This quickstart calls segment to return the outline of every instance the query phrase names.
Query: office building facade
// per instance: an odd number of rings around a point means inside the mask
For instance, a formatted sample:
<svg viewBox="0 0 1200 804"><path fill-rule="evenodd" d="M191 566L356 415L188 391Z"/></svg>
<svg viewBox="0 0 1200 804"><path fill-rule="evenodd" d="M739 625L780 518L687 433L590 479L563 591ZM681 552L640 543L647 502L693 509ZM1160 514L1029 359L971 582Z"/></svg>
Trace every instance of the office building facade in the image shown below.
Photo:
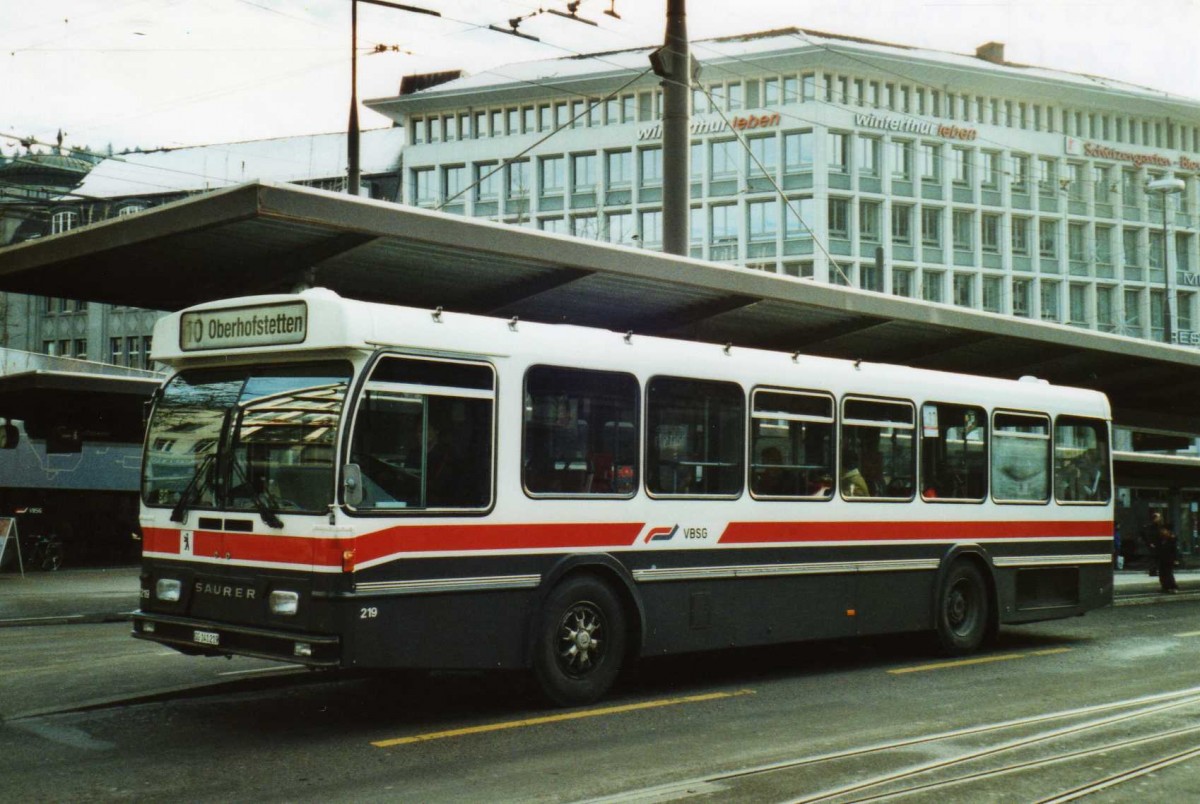
<svg viewBox="0 0 1200 804"><path fill-rule="evenodd" d="M1175 342L1200 346L1200 243L1197 238L1200 155L1200 103L1122 82L1006 63L1002 45L988 44L969 57L792 29L693 43L693 56L702 64L692 100L690 252L692 256L796 277L1161 341L1169 314ZM511 66L367 104L406 128L404 202L642 248L662 247L661 89L643 49ZM1184 190L1168 197L1146 190L1151 181L1168 176L1183 180Z"/></svg>

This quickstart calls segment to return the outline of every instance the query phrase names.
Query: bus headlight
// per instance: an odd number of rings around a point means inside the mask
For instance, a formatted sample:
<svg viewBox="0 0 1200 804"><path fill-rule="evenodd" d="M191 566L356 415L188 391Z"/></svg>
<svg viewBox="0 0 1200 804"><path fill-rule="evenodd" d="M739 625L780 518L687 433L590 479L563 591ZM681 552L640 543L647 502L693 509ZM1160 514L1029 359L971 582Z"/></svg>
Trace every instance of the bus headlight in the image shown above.
<svg viewBox="0 0 1200 804"><path fill-rule="evenodd" d="M296 614L298 610L299 594L292 591L277 590L270 593L269 600L269 606L271 613L276 615L291 616Z"/></svg>
<svg viewBox="0 0 1200 804"><path fill-rule="evenodd" d="M161 578L156 581L155 591L157 599L164 602L178 602L181 597L182 584L178 579Z"/></svg>

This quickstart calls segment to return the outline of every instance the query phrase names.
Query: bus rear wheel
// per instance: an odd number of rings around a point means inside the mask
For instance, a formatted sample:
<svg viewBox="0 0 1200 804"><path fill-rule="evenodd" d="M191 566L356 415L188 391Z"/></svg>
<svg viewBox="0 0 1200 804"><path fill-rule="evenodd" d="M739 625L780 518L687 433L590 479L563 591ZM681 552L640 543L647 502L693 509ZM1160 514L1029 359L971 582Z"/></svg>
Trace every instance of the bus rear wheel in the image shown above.
<svg viewBox="0 0 1200 804"><path fill-rule="evenodd" d="M945 654L958 656L971 653L978 649L987 634L990 610L990 601L986 583L978 567L968 561L958 561L951 566L943 580L938 596L936 614L936 631L940 647Z"/></svg>
<svg viewBox="0 0 1200 804"><path fill-rule="evenodd" d="M594 702L608 691L621 669L626 641L624 613L619 600L607 584L592 576L579 576L564 581L548 597L537 621L533 659L533 672L543 693L552 702L561 706L578 706Z"/></svg>

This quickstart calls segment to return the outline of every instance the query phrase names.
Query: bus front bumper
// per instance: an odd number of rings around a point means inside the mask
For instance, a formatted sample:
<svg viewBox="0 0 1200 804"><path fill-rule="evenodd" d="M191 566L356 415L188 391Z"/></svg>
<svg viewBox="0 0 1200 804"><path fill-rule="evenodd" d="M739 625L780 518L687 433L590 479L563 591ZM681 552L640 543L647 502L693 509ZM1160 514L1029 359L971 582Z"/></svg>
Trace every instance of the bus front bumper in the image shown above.
<svg viewBox="0 0 1200 804"><path fill-rule="evenodd" d="M341 639L336 636L299 633L249 627L138 611L132 617L132 637L153 641L173 648L187 654L215 656L239 655L300 664L312 667L338 667L341 663Z"/></svg>

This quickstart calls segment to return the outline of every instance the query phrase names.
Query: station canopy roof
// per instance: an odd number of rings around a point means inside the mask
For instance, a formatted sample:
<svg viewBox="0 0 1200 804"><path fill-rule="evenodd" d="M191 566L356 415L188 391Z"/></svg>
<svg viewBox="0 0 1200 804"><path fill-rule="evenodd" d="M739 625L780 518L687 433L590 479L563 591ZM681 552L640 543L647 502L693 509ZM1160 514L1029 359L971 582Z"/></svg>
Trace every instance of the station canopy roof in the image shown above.
<svg viewBox="0 0 1200 804"><path fill-rule="evenodd" d="M170 310L218 298L289 290L300 284L323 286L351 298L549 322L567 322L616 330L1010 378L1030 374L1056 383L1098 389L1110 395L1117 424L1200 435L1200 350L909 299L569 237L289 185L252 183L209 193L133 215L0 250L0 290Z"/></svg>

